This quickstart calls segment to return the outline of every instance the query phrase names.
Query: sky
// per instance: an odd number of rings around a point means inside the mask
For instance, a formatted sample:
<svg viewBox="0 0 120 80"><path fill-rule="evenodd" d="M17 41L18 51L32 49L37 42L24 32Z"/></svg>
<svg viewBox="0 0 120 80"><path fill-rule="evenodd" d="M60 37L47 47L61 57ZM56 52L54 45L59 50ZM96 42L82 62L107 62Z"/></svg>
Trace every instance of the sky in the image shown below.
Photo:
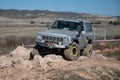
<svg viewBox="0 0 120 80"><path fill-rule="evenodd" d="M0 0L0 9L12 9L27 10L46 10L57 11L72 12L85 13L96 14L101 15L116 16L120 16L120 0Z"/></svg>

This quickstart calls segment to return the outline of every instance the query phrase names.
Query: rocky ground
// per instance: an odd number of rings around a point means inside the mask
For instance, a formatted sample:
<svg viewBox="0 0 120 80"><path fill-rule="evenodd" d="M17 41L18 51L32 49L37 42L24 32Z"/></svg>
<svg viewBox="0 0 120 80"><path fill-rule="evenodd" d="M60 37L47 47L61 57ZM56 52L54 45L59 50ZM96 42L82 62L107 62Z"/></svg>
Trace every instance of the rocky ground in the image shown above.
<svg viewBox="0 0 120 80"><path fill-rule="evenodd" d="M79 59L75 61L67 61L62 58L62 56L51 54L53 55L48 55L43 58L41 56L37 55L35 55L33 60L30 60L30 51L27 49L21 46L18 46L18 47L7 55L4 55L0 56L0 80L120 80L120 61L119 61L114 58L107 58L100 54L96 54L94 51L91 57L89 57L83 56L79 57Z"/></svg>

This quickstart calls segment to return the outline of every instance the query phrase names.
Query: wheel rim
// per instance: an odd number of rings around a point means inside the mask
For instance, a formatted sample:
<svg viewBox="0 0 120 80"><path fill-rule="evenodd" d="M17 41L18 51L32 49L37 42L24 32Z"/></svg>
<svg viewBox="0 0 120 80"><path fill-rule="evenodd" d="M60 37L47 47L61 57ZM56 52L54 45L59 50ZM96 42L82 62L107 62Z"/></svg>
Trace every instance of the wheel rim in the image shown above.
<svg viewBox="0 0 120 80"><path fill-rule="evenodd" d="M74 45L71 49L71 53L73 57L77 56L78 54L78 48L75 46Z"/></svg>

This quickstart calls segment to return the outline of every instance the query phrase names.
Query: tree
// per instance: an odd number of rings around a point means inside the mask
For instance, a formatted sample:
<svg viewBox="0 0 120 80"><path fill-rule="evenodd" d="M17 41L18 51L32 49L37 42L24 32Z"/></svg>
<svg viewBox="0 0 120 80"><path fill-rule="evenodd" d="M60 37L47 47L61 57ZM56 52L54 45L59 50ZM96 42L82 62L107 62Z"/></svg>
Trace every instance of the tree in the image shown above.
<svg viewBox="0 0 120 80"><path fill-rule="evenodd" d="M120 23L119 21L109 21L108 24L113 25L119 25Z"/></svg>

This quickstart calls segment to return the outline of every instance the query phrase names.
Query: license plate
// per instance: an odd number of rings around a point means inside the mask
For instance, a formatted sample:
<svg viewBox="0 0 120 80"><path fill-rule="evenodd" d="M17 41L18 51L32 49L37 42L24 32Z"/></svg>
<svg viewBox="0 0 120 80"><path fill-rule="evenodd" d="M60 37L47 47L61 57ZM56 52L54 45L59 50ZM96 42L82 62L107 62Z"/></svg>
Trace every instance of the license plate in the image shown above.
<svg viewBox="0 0 120 80"><path fill-rule="evenodd" d="M51 44L55 44L55 42L49 41L46 43Z"/></svg>
<svg viewBox="0 0 120 80"><path fill-rule="evenodd" d="M48 44L48 47L52 48L53 46L54 48L54 44Z"/></svg>
<svg viewBox="0 0 120 80"><path fill-rule="evenodd" d="M54 47L55 42L48 42L47 44L49 45L47 46L51 48Z"/></svg>

